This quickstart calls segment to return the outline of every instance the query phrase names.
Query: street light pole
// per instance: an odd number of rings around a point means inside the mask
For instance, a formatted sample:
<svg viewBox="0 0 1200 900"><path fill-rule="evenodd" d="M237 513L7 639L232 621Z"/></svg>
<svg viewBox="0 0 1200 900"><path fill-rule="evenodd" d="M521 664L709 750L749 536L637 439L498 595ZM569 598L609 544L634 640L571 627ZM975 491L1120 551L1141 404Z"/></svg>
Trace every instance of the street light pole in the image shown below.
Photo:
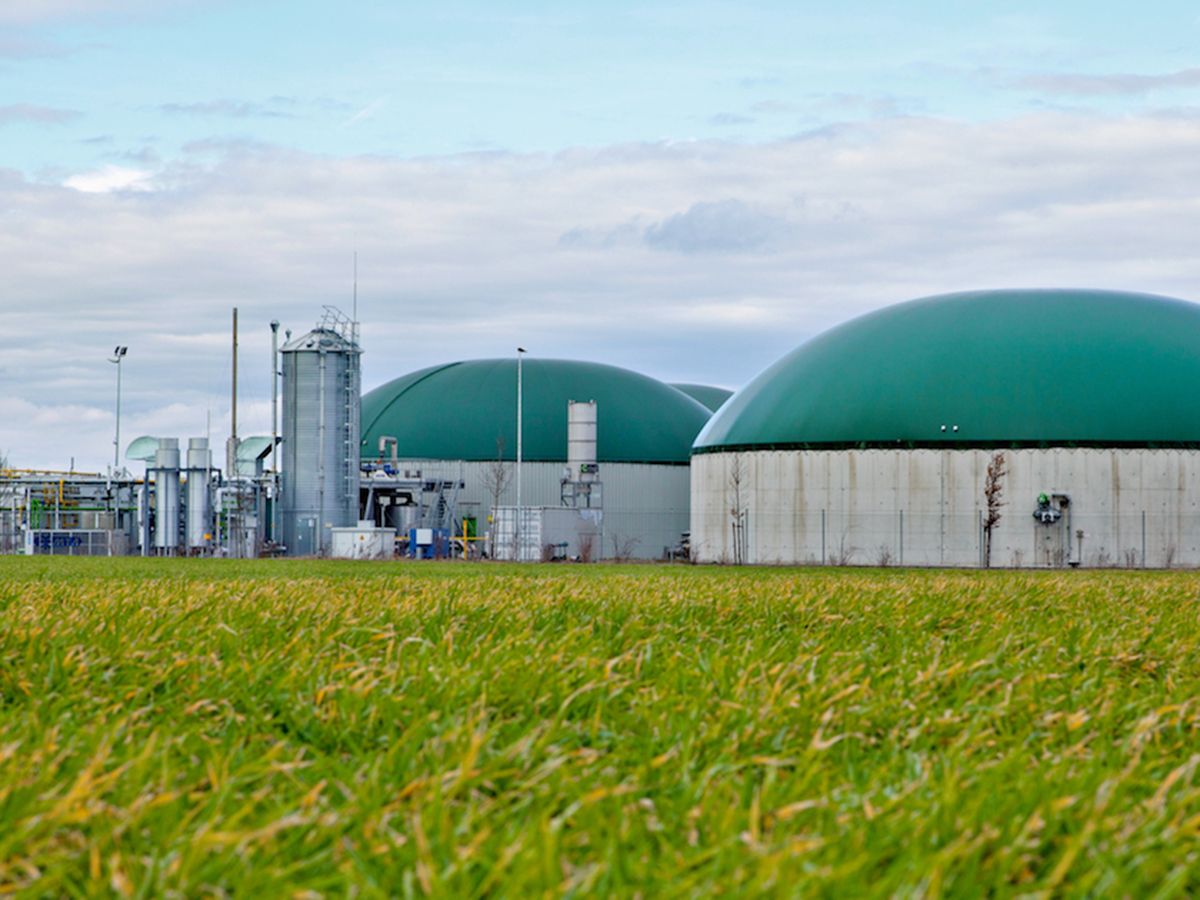
<svg viewBox="0 0 1200 900"><path fill-rule="evenodd" d="M114 350L114 355L109 358L110 362L116 364L117 368L116 420L114 443L114 452L113 475L117 473L120 467L119 460L121 402L121 363L127 352L127 346L117 345Z"/></svg>
<svg viewBox="0 0 1200 900"><path fill-rule="evenodd" d="M270 327L272 335L271 360L271 378L272 428L271 463L273 488L271 499L270 531L271 539L275 544L279 543L277 524L278 497L280 481L277 446L278 442L278 378L279 374L278 357L278 332L280 324L278 320L271 320Z"/></svg>
<svg viewBox="0 0 1200 900"><path fill-rule="evenodd" d="M522 483L523 435L523 397L522 364L525 348L517 347L517 423L516 478L516 520L514 528L515 542L515 551L514 555L517 561L521 561Z"/></svg>

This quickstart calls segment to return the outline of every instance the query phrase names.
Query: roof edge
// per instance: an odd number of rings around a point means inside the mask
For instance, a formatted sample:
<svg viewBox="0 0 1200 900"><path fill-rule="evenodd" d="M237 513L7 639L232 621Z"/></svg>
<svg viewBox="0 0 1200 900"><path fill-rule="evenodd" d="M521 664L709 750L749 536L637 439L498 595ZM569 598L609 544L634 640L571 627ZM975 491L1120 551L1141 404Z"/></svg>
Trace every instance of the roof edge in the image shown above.
<svg viewBox="0 0 1200 900"><path fill-rule="evenodd" d="M820 442L804 442L708 445L692 448L691 455L765 451L834 451L857 450L993 450L1050 449L1140 449L1163 450L1200 450L1200 442L1067 440L934 441L896 441Z"/></svg>

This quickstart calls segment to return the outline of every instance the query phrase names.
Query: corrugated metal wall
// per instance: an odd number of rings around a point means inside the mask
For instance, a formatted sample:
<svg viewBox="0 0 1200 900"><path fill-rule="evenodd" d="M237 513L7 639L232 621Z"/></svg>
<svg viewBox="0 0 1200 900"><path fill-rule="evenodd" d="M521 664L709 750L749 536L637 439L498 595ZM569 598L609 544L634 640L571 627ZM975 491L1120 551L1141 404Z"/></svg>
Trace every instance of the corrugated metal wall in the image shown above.
<svg viewBox="0 0 1200 900"><path fill-rule="evenodd" d="M599 478L603 484L604 536L603 558L626 557L638 559L659 559L665 548L677 545L682 532L688 530L689 468L681 465L602 463ZM399 460L400 469L421 471L424 477L461 479L465 484L458 497L459 515L476 515L481 536L486 530L492 501L488 478L496 463ZM566 463L523 463L522 504L526 506L558 506L560 502L560 483ZM507 463L509 482L499 499L500 505L512 505L516 503L515 464Z"/></svg>

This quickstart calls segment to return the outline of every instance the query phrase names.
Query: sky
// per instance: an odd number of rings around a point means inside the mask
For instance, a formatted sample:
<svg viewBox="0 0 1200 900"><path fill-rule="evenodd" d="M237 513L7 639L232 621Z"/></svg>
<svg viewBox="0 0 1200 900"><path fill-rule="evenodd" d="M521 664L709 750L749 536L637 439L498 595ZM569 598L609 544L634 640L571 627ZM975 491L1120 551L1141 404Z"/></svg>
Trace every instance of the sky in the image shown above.
<svg viewBox="0 0 1200 900"><path fill-rule="evenodd" d="M15 466L101 470L112 461L117 369L106 358L122 343L122 445L139 434L223 439L229 427L230 309L240 316L239 431L270 433L270 320L302 334L330 303L350 311L357 253L364 388L445 360L511 355L519 344L537 356L605 361L664 379L738 387L802 341L853 316L919 295L991 287L1072 286L1138 290L1200 300L1200 7L1167 0L1145 9L1116 3L778 2L311 2L307 0L4 0L0 5L0 322L13 337L0 360L0 449Z"/></svg>

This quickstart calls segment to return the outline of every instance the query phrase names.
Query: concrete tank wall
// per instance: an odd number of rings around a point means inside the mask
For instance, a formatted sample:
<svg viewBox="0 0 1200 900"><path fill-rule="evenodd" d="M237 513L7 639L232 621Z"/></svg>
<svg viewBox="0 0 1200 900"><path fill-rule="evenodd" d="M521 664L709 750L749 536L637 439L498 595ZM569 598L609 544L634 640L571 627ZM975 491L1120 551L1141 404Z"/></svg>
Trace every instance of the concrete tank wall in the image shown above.
<svg viewBox="0 0 1200 900"><path fill-rule="evenodd" d="M740 539L743 560L751 563L818 564L823 563L979 566L983 561L984 484L992 450L851 450L847 451L762 451L697 454L691 464L691 522L693 559L711 562L736 561ZM992 531L992 566L1061 566L1076 560L1085 566L1200 566L1200 451L1136 449L1059 449L1003 450L1007 473L1002 482L1001 518ZM1032 517L1040 493L1069 495L1069 511L1054 525L1041 525ZM741 528L735 527L734 509L740 512Z"/></svg>

